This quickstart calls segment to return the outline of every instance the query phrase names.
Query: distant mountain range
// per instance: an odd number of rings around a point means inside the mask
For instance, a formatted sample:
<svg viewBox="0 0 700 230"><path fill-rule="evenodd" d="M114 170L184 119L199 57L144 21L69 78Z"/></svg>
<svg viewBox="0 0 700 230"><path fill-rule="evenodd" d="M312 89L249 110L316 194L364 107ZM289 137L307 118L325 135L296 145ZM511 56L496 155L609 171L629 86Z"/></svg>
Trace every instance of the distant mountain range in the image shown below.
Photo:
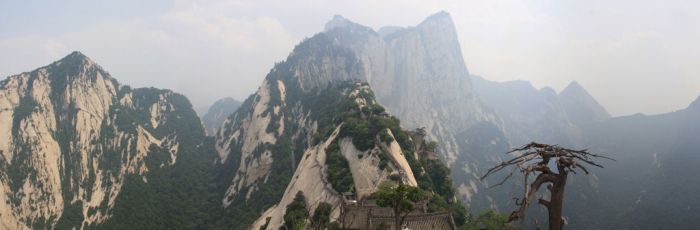
<svg viewBox="0 0 700 230"><path fill-rule="evenodd" d="M305 194L310 210L324 202L331 205L333 218L340 216L341 192L353 192L362 199L377 191L380 184L399 181L418 187L435 196L430 202L432 212L455 210L457 200L465 202L474 213L490 208L506 213L514 207L513 198L523 188L518 178L497 188L487 189L494 181L479 181L485 170L507 158L505 151L531 141L546 142L574 148L584 148L616 158L590 175L573 175L567 188L564 213L570 229L691 229L700 224L694 210L700 208L700 169L695 166L700 160L700 98L685 109L662 115L613 117L576 81L557 94L552 88L537 89L525 81L495 82L470 74L463 58L454 25L448 13L440 11L414 27L385 27L376 31L336 15L321 32L299 43L285 61L275 64L255 93L242 102L227 98L216 102L200 120L186 97L168 90L129 87L120 83L105 70L78 51L37 70L12 76L0 82L0 125L0 164L0 227L4 229L141 229L276 229L284 224L285 209L299 191ZM459 212L451 212L457 224L463 223ZM430 139L438 142L437 149L426 148ZM539 208L532 207L533 217L542 219ZM423 127L427 140L420 134Z"/></svg>
<svg viewBox="0 0 700 230"><path fill-rule="evenodd" d="M332 37L334 42L355 52L365 70L365 79L374 90L379 102L399 118L407 128L425 127L431 137L440 143L441 154L452 170L452 176L461 198L470 204L474 212L489 207L505 212L513 208L513 192L521 190L520 185L508 184L496 189L487 189L489 180L484 183L478 180L487 168L501 161L509 149L533 141L553 143L576 148L586 148L618 158L617 162L606 162L607 167L588 177L578 175L573 180L565 208L571 228L584 228L653 229L660 227L686 228L694 223L691 212L677 211L683 208L690 210L697 207L697 200L691 195L693 174L683 174L687 180L660 179L666 171L680 167L652 169L654 165L663 165L664 161L680 163L682 158L693 160L697 154L700 137L691 133L697 129L687 128L697 125L697 112L691 105L688 109L665 115L612 118L606 110L577 82L573 82L558 94L551 88L535 89L528 81L494 82L469 74L464 63L452 21L447 13L441 12L427 18L416 27L385 27L376 32L370 28L352 22L340 16L334 17L326 26L324 34ZM663 202L664 191L659 184L674 188L683 194L671 202ZM657 204L669 210L662 214L654 208ZM669 215L667 219L649 218L656 215ZM590 207L594 202L601 205L596 208ZM672 216L683 219L678 223Z"/></svg>
<svg viewBox="0 0 700 230"><path fill-rule="evenodd" d="M216 132L219 127L221 127L226 119L239 108L242 103L239 101L230 97L225 97L214 102L201 117L202 122L208 135L213 136Z"/></svg>
<svg viewBox="0 0 700 230"><path fill-rule="evenodd" d="M613 156L617 161L606 164L606 169L596 171L596 180L591 184L594 192L588 193L581 189L573 189L575 196L571 196L572 202L586 203L589 209L576 209L581 213L590 216L590 221L596 220L593 225L600 228L637 229L691 229L700 222L692 210L700 208L700 198L694 194L700 189L698 181L699 170L692 165L700 162L700 120L700 101L696 99L690 106L685 109L669 113L649 116L639 114L630 116L618 117L584 127L584 135L587 139L585 143L593 150ZM606 216L616 216L611 218Z"/></svg>

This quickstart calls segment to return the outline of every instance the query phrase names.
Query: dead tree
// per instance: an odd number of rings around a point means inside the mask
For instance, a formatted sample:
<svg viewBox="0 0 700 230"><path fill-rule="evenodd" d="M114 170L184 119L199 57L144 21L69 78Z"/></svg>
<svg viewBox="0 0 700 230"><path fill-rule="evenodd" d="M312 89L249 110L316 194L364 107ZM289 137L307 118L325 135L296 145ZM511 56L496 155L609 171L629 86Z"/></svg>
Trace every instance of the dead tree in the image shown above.
<svg viewBox="0 0 700 230"><path fill-rule="evenodd" d="M550 199L539 198L538 203L547 208L548 212L550 230L559 230L563 228L564 222L562 214L562 205L567 177L570 172L575 174L577 170L589 175L589 172L586 166L591 165L602 168L604 167L593 160L597 158L614 159L605 156L589 153L587 149L581 150L574 150L565 148L555 145L550 145L532 142L520 148L514 149L506 154L517 153L515 157L496 166L488 170L481 180L503 169L511 167L512 169L508 175L501 181L493 186L501 185L511 177L516 169L524 174L524 195L521 199L515 198L516 204L520 207L510 214L508 221L523 220L532 199L539 190L542 185L547 184L547 188L550 194ZM534 181L530 183L529 176L536 176ZM550 166L550 162L554 162L554 166Z"/></svg>

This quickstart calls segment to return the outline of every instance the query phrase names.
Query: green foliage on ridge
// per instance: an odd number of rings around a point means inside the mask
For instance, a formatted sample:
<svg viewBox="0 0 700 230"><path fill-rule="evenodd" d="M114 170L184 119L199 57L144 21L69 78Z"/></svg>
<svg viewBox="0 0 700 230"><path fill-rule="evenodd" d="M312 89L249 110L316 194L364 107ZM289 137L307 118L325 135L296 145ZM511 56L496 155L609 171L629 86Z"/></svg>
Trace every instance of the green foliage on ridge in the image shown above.
<svg viewBox="0 0 700 230"><path fill-rule="evenodd" d="M328 179L334 189L340 193L345 192L350 192L354 185L351 171L350 170L348 162L345 157L341 154L337 139L329 145L326 150L327 156L326 160Z"/></svg>
<svg viewBox="0 0 700 230"><path fill-rule="evenodd" d="M104 223L87 226L92 229L190 229L207 228L213 220L218 219L222 210L214 179L215 170L213 160L215 159L214 140L204 136L203 128L187 99L183 96L169 91L153 89L137 89L132 91L128 88L122 88L133 93L135 109L120 107L113 108L117 117L116 128L135 134L135 125L141 125L159 139L175 134L179 144L176 164L165 166L170 160L170 150L153 145L149 147L149 152L144 162L149 170L144 176L129 174L124 179L122 189L110 212L112 216ZM166 100L174 107L165 114L163 123L156 128L150 126L147 107L156 102L161 95L166 95ZM117 151L107 151L106 155L112 154L106 161L122 162ZM113 167L120 167L118 163L108 166L108 170ZM106 203L101 207L107 209ZM129 152L135 152L134 148Z"/></svg>
<svg viewBox="0 0 700 230"><path fill-rule="evenodd" d="M295 196L294 200L290 204L286 206L285 216L283 217L284 221L284 225L285 229L292 230L301 230L306 223L306 221L309 217L309 213L307 207L306 199L303 193L300 190Z"/></svg>
<svg viewBox="0 0 700 230"><path fill-rule="evenodd" d="M479 230L483 229L496 230L508 230L515 229L513 226L507 225L508 216L504 214L498 213L492 210L487 210L479 214L476 218L470 217L465 225L462 226L458 229L463 230Z"/></svg>

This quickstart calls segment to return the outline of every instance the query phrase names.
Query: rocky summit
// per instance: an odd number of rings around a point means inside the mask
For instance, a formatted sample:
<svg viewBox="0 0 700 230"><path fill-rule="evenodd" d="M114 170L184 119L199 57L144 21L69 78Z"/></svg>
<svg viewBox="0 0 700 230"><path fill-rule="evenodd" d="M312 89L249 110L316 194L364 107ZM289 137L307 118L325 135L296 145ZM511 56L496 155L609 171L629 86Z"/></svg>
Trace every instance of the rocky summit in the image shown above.
<svg viewBox="0 0 700 230"><path fill-rule="evenodd" d="M439 12L410 27L388 26L375 30L336 14L320 32L298 43L284 60L273 65L256 90L242 102L227 97L216 102L200 120L186 97L170 90L151 88L131 88L112 77L109 72L78 51L43 67L0 80L0 229L285 229L337 227L357 228L399 226L385 198L393 189L413 192L412 211L405 214L412 228L471 229L495 221L505 222L508 217L497 213L510 211L523 200L512 200L522 186L523 178L501 181L482 178L488 169L513 156L503 153L533 141L555 143L549 149L581 148L609 156L616 160L586 171L587 177L569 175L563 209L565 226L574 229L689 229L700 224L693 210L698 209L698 166L700 97L684 109L664 114L613 117L579 82L573 82L559 92L549 87L537 88L527 81L495 82L469 72L450 13ZM532 218L542 220L548 214L531 206ZM527 221L519 227L535 227ZM508 178L507 172L493 174Z"/></svg>
<svg viewBox="0 0 700 230"><path fill-rule="evenodd" d="M255 94L251 95L223 124L215 138L224 180L228 185L221 203L235 226L241 227L251 225L255 228L263 226L269 229L276 229L283 224L286 208L300 192L306 195L309 207L312 211L321 203L331 204L331 215L334 220L339 217L343 203L342 193L352 192L358 199L365 199L378 190L381 184L397 179L410 186L418 186L434 193L445 202L439 210L446 210L448 203L455 204L454 193L446 170L439 171L432 168L447 169L433 157L428 159L420 147L424 140L422 136L404 129L397 118L392 117L376 99L370 84L365 82L370 74L362 57L355 51L338 42L331 32L322 32L297 45L286 61L275 65ZM367 28L352 24L353 32L372 33ZM341 26L348 21L336 16L333 23ZM434 179L430 179L431 171L439 174L434 174Z"/></svg>
<svg viewBox="0 0 700 230"><path fill-rule="evenodd" d="M119 212L123 194L132 192L132 183L147 183L152 175L175 165L186 155L193 154L194 148L203 142L203 130L187 99L183 96L170 91L151 88L134 89L121 84L97 64L79 52L74 52L64 58L49 65L32 71L8 77L0 83L0 146L2 170L0 200L0 226L5 229L86 228L104 223L109 219L125 214Z"/></svg>
<svg viewBox="0 0 700 230"><path fill-rule="evenodd" d="M329 31L317 34L297 45L286 61L276 64L256 91L235 110L213 108L205 123L215 134L209 138L186 97L171 91L151 88L133 88L121 84L101 67L77 51L45 67L2 80L1 102L2 138L3 189L0 198L6 200L0 208L2 226L11 229L56 229L211 228L277 228L285 224L286 207L296 199L297 194L305 194L310 210L322 204L330 206L329 215L334 220L339 220L346 193L360 200L368 199L385 184L400 183L432 194L424 212L447 218L443 224L464 224L465 209L455 197L448 169L439 159L435 147L423 129L407 129L381 105L368 81L373 74L366 57L361 57L357 51L336 40L337 33ZM362 33L377 34L358 26Z"/></svg>

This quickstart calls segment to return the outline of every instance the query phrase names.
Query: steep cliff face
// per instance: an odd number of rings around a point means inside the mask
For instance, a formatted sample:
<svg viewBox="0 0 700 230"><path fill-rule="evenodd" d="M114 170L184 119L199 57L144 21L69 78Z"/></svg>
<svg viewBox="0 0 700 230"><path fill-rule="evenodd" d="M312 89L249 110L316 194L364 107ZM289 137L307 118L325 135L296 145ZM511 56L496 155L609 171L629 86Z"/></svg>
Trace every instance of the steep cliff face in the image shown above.
<svg viewBox="0 0 700 230"><path fill-rule="evenodd" d="M582 146L586 142L581 126L608 119L609 115L579 84L573 83L559 95L551 88L536 89L527 82L492 82L469 74L463 58L454 25L448 13L441 12L429 17L415 27L385 27L376 32L369 28L352 22L339 16L334 17L326 26L324 34L331 37L336 44L353 51L362 65L366 79L373 88L378 100L391 113L397 115L407 128L425 127L430 137L439 142L441 156L450 166L455 184L462 199L468 202L476 210L508 206L512 196L502 190L485 192L488 182L478 180L487 167L502 161L503 153L512 147L533 141L556 143L567 146Z"/></svg>
<svg viewBox="0 0 700 230"><path fill-rule="evenodd" d="M340 185L328 174L337 169L334 165L328 164L329 154L338 154L347 161L348 170L352 180L350 186L360 199L365 198L377 191L380 184L390 180L390 175L401 176L403 182L412 186L418 186L416 179L403 151L398 143L391 133L392 128L400 132L405 132L397 126L384 128L376 127L371 127L369 132L362 131L364 125L368 125L367 121L375 121L379 122L391 119L382 115L373 113L364 108L374 107L378 106L372 98L366 96L371 95L370 87L358 83L354 88L346 88L346 93L337 96L345 97L347 109L359 114L340 113L335 115L337 120L329 127L334 127L333 132L322 141L305 150L279 202L264 212L253 225L253 229L264 225L269 229L275 229L282 225L286 206L293 201L295 195L300 191L308 196L307 202L310 209L314 210L319 203L324 202L331 204L333 208L332 218L338 218L342 192L350 192L342 189ZM385 132L392 139L386 142L379 140L379 132ZM328 135L320 133L319 137ZM371 131L381 129L386 131ZM357 148L368 148L361 150Z"/></svg>
<svg viewBox="0 0 700 230"><path fill-rule="evenodd" d="M223 214L214 226L232 228L265 227L272 229L282 225L286 207L298 192L305 193L311 210L321 202L326 202L337 208L340 192L354 190L362 197L375 191L377 185L398 174L404 182L451 197L457 194L477 210L490 207L504 211L512 208L512 191L522 189L519 184L504 184L500 189L486 190L488 183L479 180L485 169L501 161L504 153L513 146L534 140L575 146L584 145L593 151L611 155L619 160L603 170L592 169L594 174L584 178L575 177L570 180L565 210L573 228L614 228L623 229L671 226L683 227L667 221L656 221L658 214L671 215L692 223L693 212L672 213L683 208L690 210L697 208L697 196L689 196L697 186L670 182L666 176L684 174L683 181L691 183L697 174L692 166L696 159L698 101L682 112L653 116L638 115L613 119L579 84L573 84L558 95L550 88L536 89L526 82L497 83L469 76L459 49L453 24L446 13L439 13L413 28L383 28L378 32L338 16L328 23L325 30L299 44L285 61L274 66L256 93L247 99L238 111L230 116L216 134L216 165L219 169L216 180L221 194L215 194L216 207L223 207ZM453 191L451 185L434 185L430 178L443 178L449 170L444 167L427 168L431 164L424 164L410 132L401 129L397 120L389 116L387 112L398 115L408 128L426 127L427 135L439 142L441 157L450 163L450 172L458 189ZM683 207L677 202L666 202L666 194L682 197ZM374 93L378 102L387 106L387 111L374 101Z"/></svg>
<svg viewBox="0 0 700 230"><path fill-rule="evenodd" d="M230 181L223 203L228 206L237 199L243 202L249 200L259 200L260 204L249 208L261 209L277 201L284 190L296 168L298 162L305 150L317 144L315 142L327 136L317 137L319 131L328 136L331 129L332 116L339 110L339 89L327 88L331 82L337 82L360 77L359 64L351 53L332 44L326 36L318 35L298 45L286 61L275 66L256 93L247 99L238 111L228 118L218 132L216 138L216 147L225 170L224 180Z"/></svg>
<svg viewBox="0 0 700 230"><path fill-rule="evenodd" d="M209 108L205 114L201 118L203 124L205 128L208 135L213 136L215 135L218 128L222 126L223 122L234 112L241 106L241 102L235 99L230 97L226 97L218 100L212 105Z"/></svg>
<svg viewBox="0 0 700 230"><path fill-rule="evenodd" d="M0 226L5 229L83 227L103 222L111 215L111 210L122 189L127 175L136 175L145 180L151 167L162 167L173 164L177 161L180 143L176 130L171 127L186 118L173 116L177 110L192 110L181 103L184 98L171 92L152 89L132 89L121 85L99 66L80 53L75 52L60 60L36 70L9 77L0 83L0 154L1 173L0 182ZM153 164L149 164L154 148L161 150L162 154Z"/></svg>
<svg viewBox="0 0 700 230"><path fill-rule="evenodd" d="M337 16L326 25L325 34L332 37L340 45L354 51L363 64L367 80L375 91L378 101L399 118L408 129L424 127L431 139L438 141L441 155L451 168L461 197L469 203L484 186L478 179L484 165L489 165L500 161L500 154L508 149L509 141L503 134L501 119L494 114L493 110L485 107L478 97L471 80L463 58L454 25L448 13L441 12L427 18L417 26L405 28L395 27L387 27L375 32L371 29ZM492 198L480 193L478 199L491 203Z"/></svg>
<svg viewBox="0 0 700 230"><path fill-rule="evenodd" d="M216 134L216 146L222 170L221 180L228 182L222 204L226 208L225 216L235 228L265 226L269 229L275 229L283 224L285 209L299 191L306 194L309 207L313 210L321 201L333 205L333 218L337 218L341 192L355 191L360 197L366 197L377 190L380 184L397 178L407 184L431 190L432 182L417 157L410 133L402 129L397 119L388 115L383 107L379 105L369 84L363 83L370 75L365 56L360 55L352 49L346 47L329 32L316 35L299 44L284 62L275 65L255 94L249 97L238 110L227 119ZM363 34L372 32L363 26L345 32ZM444 174L440 179L450 181ZM444 193L452 192L450 185ZM445 196L451 198L453 194Z"/></svg>
<svg viewBox="0 0 700 230"><path fill-rule="evenodd" d="M381 34L337 16L326 25L326 33L334 38L341 45L355 51L362 61L367 77L379 100L392 114L396 114L408 128L425 127L430 136L441 141L442 152L450 164L454 163L460 151L454 136L460 131L484 121L497 122L497 118L483 107L475 96L469 76L461 51L452 19L445 11L431 16L415 27L403 28L392 27L380 30Z"/></svg>

